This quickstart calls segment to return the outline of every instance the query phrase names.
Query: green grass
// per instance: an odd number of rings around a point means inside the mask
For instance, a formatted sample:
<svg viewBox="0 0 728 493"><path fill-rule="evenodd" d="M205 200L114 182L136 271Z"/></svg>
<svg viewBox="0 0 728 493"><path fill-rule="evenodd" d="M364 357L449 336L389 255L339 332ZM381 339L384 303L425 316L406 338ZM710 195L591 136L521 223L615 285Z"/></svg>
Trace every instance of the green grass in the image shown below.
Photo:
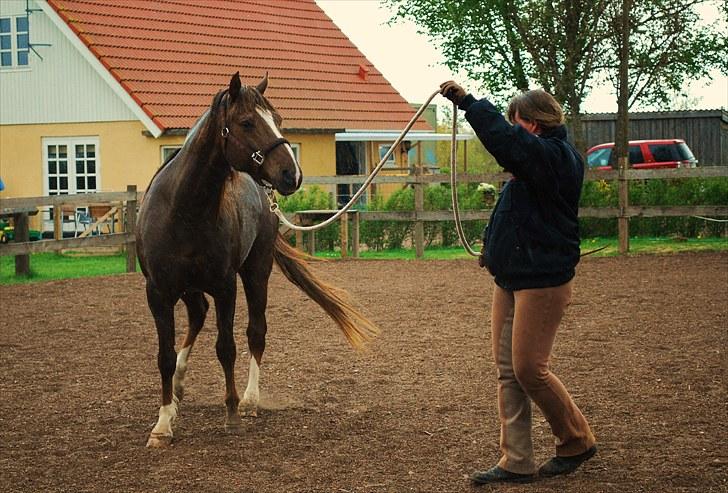
<svg viewBox="0 0 728 493"><path fill-rule="evenodd" d="M669 238L630 238L630 254L656 254L703 251L728 251L728 238L705 238L680 240ZM583 254L603 247L607 248L591 255L594 256L615 256L619 255L618 239L614 238L590 238L582 240L581 249ZM414 249L394 249L379 251L360 251L360 258L365 259L388 260L415 260L415 254ZM425 249L425 259L434 260L466 259L472 258L461 246L456 247L433 247ZM327 258L340 258L340 251L316 252L316 257ZM476 245L473 249L478 250L480 245Z"/></svg>
<svg viewBox="0 0 728 493"><path fill-rule="evenodd" d="M15 277L14 256L0 256L0 285L118 274L126 271L126 258L124 254L97 256L71 255L52 253L31 254L31 277ZM630 238L630 255L649 254L668 254L684 252L709 251L728 251L728 239L723 238L676 239L670 238ZM605 246L604 250L593 254L593 256L618 256L618 242L616 238L590 238L582 240L581 248L583 253ZM361 251L360 258L367 260L415 260L414 249L397 249L380 251ZM432 247L425 250L425 260L473 259L462 247ZM341 254L337 251L316 252L316 258L339 259Z"/></svg>
<svg viewBox="0 0 728 493"><path fill-rule="evenodd" d="M53 280L118 274L126 271L126 255L122 254L97 256L72 254L46 253L31 254L30 264L31 272L30 277L15 277L15 261L13 256L0 256L0 284L10 284L34 282Z"/></svg>

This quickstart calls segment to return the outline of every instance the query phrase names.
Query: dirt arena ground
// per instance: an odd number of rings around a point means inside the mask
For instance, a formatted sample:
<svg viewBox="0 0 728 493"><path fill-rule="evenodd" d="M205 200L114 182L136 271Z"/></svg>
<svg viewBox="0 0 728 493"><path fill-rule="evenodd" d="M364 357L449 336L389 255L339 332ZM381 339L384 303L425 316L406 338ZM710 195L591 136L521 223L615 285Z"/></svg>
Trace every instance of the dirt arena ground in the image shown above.
<svg viewBox="0 0 728 493"><path fill-rule="evenodd" d="M591 422L599 441L599 454L572 476L518 486L474 488L466 478L471 471L490 467L499 458L494 366L489 351L490 278L472 261L333 261L313 266L322 278L346 289L383 332L364 354L354 353L322 311L274 270L268 314L269 332L261 379L263 407L258 418L245 418L245 433L235 436L224 433L223 376L215 355L213 309L194 350L173 446L163 451L144 448L159 407L156 334L145 301L141 274L0 287L0 490L6 492L439 492L501 491L516 492L728 492L728 402L726 373L728 342L728 254L685 254L624 258L585 258L578 270L574 300L557 339L552 365ZM244 297L240 296L237 313L238 387L242 395L247 379ZM538 459L547 460L554 448L548 424L535 412L534 437ZM178 341L187 327L182 307L178 306Z"/></svg>

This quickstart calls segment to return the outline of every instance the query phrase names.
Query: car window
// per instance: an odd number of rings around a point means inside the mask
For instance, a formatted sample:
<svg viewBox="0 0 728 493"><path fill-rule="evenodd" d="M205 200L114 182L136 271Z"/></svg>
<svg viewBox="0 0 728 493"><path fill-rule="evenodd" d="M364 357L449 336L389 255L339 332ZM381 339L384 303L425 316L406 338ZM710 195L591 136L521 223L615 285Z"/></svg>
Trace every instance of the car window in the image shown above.
<svg viewBox="0 0 728 493"><path fill-rule="evenodd" d="M649 148L656 162L660 162L675 161L680 160L677 150L677 146L673 144L650 144Z"/></svg>
<svg viewBox="0 0 728 493"><path fill-rule="evenodd" d="M691 161L696 159L695 158L692 152L686 143L678 143L677 146L677 150L681 160Z"/></svg>
<svg viewBox="0 0 728 493"><path fill-rule="evenodd" d="M644 163L644 159L642 151L639 145L629 146L629 164L631 165L635 164Z"/></svg>
<svg viewBox="0 0 728 493"><path fill-rule="evenodd" d="M612 149L611 147L596 150L587 156L587 163L589 167L597 167L606 166L610 165L610 157Z"/></svg>

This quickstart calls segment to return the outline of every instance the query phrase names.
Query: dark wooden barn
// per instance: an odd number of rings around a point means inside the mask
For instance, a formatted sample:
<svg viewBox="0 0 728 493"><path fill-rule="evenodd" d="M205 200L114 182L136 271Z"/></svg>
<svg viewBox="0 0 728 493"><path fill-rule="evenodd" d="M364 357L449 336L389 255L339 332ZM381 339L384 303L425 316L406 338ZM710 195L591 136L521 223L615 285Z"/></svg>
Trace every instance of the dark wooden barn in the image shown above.
<svg viewBox="0 0 728 493"><path fill-rule="evenodd" d="M630 113L629 140L673 138L684 139L699 162L699 166L723 165L728 167L728 110L715 110L640 112ZM601 113L597 114L587 114L583 116L587 149L595 145L614 141L615 131L616 113Z"/></svg>

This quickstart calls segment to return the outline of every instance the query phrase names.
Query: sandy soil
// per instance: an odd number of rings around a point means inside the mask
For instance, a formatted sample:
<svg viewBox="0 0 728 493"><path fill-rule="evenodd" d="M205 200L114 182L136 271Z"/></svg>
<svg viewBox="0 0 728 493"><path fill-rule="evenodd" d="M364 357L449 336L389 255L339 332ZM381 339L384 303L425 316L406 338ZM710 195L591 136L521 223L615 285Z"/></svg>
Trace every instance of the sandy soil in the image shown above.
<svg viewBox="0 0 728 493"><path fill-rule="evenodd" d="M346 289L383 332L364 354L353 352L323 312L274 270L268 314L269 332L261 379L263 406L258 418L246 418L243 435L224 433L223 376L215 355L213 309L193 353L173 446L166 450L149 450L144 445L157 416L160 389L156 363L157 338L145 300L141 274L0 287L0 484L4 492L464 492L495 489L472 487L466 477L474 470L490 467L499 457L494 365L490 356L489 313L492 280L472 261L333 261L314 265L321 277ZM727 394L728 254L685 254L623 258L585 258L579 268L574 299L556 341L553 366L591 423L599 441L599 454L573 476L496 489L509 492L728 492L728 398ZM241 394L247 380L244 297L239 296L236 323L239 356L237 372ZM536 452L543 461L554 452L549 427L537 411L534 422ZM178 306L178 341L186 328L183 308Z"/></svg>

